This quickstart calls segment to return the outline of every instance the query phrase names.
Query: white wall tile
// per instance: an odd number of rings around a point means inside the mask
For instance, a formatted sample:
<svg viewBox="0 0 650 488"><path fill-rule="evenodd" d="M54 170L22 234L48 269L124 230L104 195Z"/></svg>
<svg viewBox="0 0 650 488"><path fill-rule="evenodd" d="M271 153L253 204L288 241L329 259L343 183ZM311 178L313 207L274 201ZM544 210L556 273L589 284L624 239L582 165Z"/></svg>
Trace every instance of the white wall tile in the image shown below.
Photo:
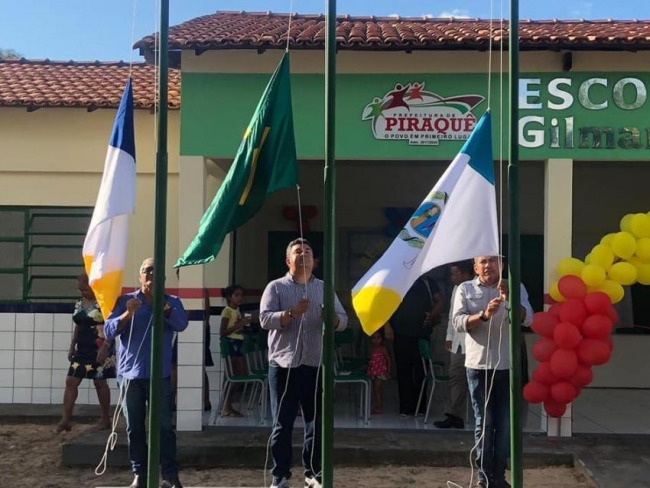
<svg viewBox="0 0 650 488"><path fill-rule="evenodd" d="M178 365L178 387L202 387L203 379L203 370L202 366L184 366Z"/></svg>
<svg viewBox="0 0 650 488"><path fill-rule="evenodd" d="M72 322L71 315L67 314L53 314L53 328L55 332L72 332L73 328L73 324Z"/></svg>
<svg viewBox="0 0 650 488"><path fill-rule="evenodd" d="M51 377L51 383L52 387L59 387L64 388L67 374L67 370L59 370L55 369L50 371Z"/></svg>
<svg viewBox="0 0 650 488"><path fill-rule="evenodd" d="M15 331L16 314L12 313L0 313L0 331Z"/></svg>
<svg viewBox="0 0 650 488"><path fill-rule="evenodd" d="M67 348L66 352L60 351L52 351L52 369L64 369L67 371L70 365L70 363L67 357Z"/></svg>
<svg viewBox="0 0 650 488"><path fill-rule="evenodd" d="M38 331L34 333L34 350L44 351L42 350L51 351L53 346L53 332L44 332Z"/></svg>
<svg viewBox="0 0 650 488"><path fill-rule="evenodd" d="M33 374L31 369L22 369L18 370L14 370L14 388L25 387L32 387L32 374Z"/></svg>
<svg viewBox="0 0 650 488"><path fill-rule="evenodd" d="M13 403L31 403L32 399L32 388L21 387L19 388L13 388Z"/></svg>
<svg viewBox="0 0 650 488"><path fill-rule="evenodd" d="M12 403L13 401L13 388L7 387L0 387L0 403Z"/></svg>
<svg viewBox="0 0 650 488"><path fill-rule="evenodd" d="M52 351L35 351L34 354L33 369L45 369L49 370L52 369L52 365L53 355Z"/></svg>
<svg viewBox="0 0 650 488"><path fill-rule="evenodd" d="M50 390L51 394L51 400L50 400L52 404L61 404L63 401L64 392L64 388L53 388Z"/></svg>
<svg viewBox="0 0 650 488"><path fill-rule="evenodd" d="M54 321L53 314L47 314L39 313L34 315L34 330L37 332L53 332L53 325Z"/></svg>
<svg viewBox="0 0 650 488"><path fill-rule="evenodd" d="M177 431L202 431L202 411L178 411L177 414L176 427Z"/></svg>
<svg viewBox="0 0 650 488"><path fill-rule="evenodd" d="M34 346L34 331L26 332L22 331L21 332L19 328L15 336L15 350L33 350Z"/></svg>
<svg viewBox="0 0 650 488"><path fill-rule="evenodd" d="M5 332L0 332L0 350L15 350L15 332L9 332L3 331Z"/></svg>
<svg viewBox="0 0 650 488"><path fill-rule="evenodd" d="M93 389L89 389L88 396L88 404L93 405L98 405L99 403L95 388L91 388Z"/></svg>
<svg viewBox="0 0 650 488"><path fill-rule="evenodd" d="M13 369L0 369L0 387L13 387Z"/></svg>
<svg viewBox="0 0 650 488"><path fill-rule="evenodd" d="M35 388L49 388L52 386L51 381L51 371L47 370L32 370L32 386Z"/></svg>
<svg viewBox="0 0 650 488"><path fill-rule="evenodd" d="M187 329L179 334L179 344L186 342L196 342L203 343L203 321L190 321Z"/></svg>
<svg viewBox="0 0 650 488"><path fill-rule="evenodd" d="M51 393L50 388L32 388L32 404L51 404Z"/></svg>
<svg viewBox="0 0 650 488"><path fill-rule="evenodd" d="M36 314L30 313L17 313L16 316L16 332L34 332L34 315Z"/></svg>
<svg viewBox="0 0 650 488"><path fill-rule="evenodd" d="M177 411L194 410L203 410L203 392L202 388L179 388L177 395Z"/></svg>
<svg viewBox="0 0 650 488"><path fill-rule="evenodd" d="M52 350L57 351L68 351L71 341L72 337L71 332L59 332L55 331L53 334L52 345Z"/></svg>
<svg viewBox="0 0 650 488"><path fill-rule="evenodd" d="M0 350L0 369L8 368L13 370L14 364L14 351L10 350Z"/></svg>
<svg viewBox="0 0 650 488"><path fill-rule="evenodd" d="M197 365L202 366L204 358L204 349L202 343L178 343L178 365Z"/></svg>
<svg viewBox="0 0 650 488"><path fill-rule="evenodd" d="M33 369L33 351L29 350L17 350L15 352L14 369L18 370L29 369Z"/></svg>
<svg viewBox="0 0 650 488"><path fill-rule="evenodd" d="M116 388L112 388L111 391L111 405L116 405L118 401L119 397L119 390Z"/></svg>

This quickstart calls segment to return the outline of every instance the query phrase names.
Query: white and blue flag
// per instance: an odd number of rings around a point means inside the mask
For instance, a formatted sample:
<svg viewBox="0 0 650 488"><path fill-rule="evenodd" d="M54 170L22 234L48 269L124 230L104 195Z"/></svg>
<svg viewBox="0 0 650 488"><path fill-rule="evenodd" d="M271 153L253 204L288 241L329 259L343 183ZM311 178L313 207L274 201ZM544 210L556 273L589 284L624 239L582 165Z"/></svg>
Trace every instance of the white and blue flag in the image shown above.
<svg viewBox="0 0 650 488"><path fill-rule="evenodd" d="M352 291L353 306L365 332L370 335L384 325L391 317L412 285L421 275L438 266L483 255L496 255L499 251L498 229L490 112L486 112L481 118L458 154L384 254L368 271L354 287Z"/></svg>

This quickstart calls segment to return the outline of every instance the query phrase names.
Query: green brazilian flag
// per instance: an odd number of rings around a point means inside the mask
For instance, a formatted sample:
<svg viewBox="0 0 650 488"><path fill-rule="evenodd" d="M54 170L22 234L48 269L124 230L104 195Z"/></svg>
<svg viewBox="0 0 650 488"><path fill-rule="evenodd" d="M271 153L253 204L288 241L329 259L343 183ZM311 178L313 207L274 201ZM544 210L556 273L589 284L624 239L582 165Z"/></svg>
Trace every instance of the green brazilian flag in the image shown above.
<svg viewBox="0 0 650 488"><path fill-rule="evenodd" d="M268 195L280 189L291 187L297 185L297 162L292 111L290 77L290 64L289 53L285 53L269 82L261 98L250 122L231 167L211 204L202 217L197 234L189 246L173 267L179 267L202 264L212 261L218 253L227 234L244 224L259 211Z"/></svg>

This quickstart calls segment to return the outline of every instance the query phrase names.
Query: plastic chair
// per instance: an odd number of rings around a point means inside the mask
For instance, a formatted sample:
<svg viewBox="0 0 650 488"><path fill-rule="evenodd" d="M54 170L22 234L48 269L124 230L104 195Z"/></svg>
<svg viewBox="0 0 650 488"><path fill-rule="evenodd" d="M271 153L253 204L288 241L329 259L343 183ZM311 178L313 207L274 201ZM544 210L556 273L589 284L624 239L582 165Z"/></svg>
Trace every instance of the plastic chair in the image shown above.
<svg viewBox="0 0 650 488"><path fill-rule="evenodd" d="M431 405L435 388L437 382L449 382L449 377L450 376L436 373L436 369L443 369L443 364L434 362L432 356L431 347L429 341L424 339L419 339L418 344L425 376L421 386L416 409L416 413L420 411L420 407L427 384L430 384L430 392L427 402L427 406L424 418L424 423L427 423L431 408Z"/></svg>
<svg viewBox="0 0 650 488"><path fill-rule="evenodd" d="M334 376L334 384L357 384L361 385L360 416L367 425L370 419L371 383L370 378L363 372L339 371L339 361L335 355Z"/></svg>
<svg viewBox="0 0 650 488"><path fill-rule="evenodd" d="M221 338L220 343L221 353L225 366L224 370L225 378L223 385L223 392L219 407L215 410L213 424L216 424L217 417L219 416L223 406L227 401L232 392L232 388L234 384L252 385L255 389L250 395L255 396L258 385L260 387L261 403L261 418L262 422L266 419L267 401L268 379L266 375L257 373L251 373L243 375L235 375L232 367L230 346L226 338Z"/></svg>
<svg viewBox="0 0 650 488"><path fill-rule="evenodd" d="M334 336L335 344L335 354L339 367L341 371L362 372L366 372L368 361L364 358L360 358L353 356L343 357L343 350L347 345L353 352L354 348L354 331L348 327L342 331L337 331Z"/></svg>

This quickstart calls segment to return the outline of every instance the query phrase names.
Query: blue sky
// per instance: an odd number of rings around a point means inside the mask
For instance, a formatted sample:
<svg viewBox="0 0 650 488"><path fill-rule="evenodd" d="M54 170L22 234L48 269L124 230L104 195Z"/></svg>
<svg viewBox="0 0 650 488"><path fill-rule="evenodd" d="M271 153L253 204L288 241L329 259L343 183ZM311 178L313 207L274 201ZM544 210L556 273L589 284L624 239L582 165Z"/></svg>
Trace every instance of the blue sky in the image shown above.
<svg viewBox="0 0 650 488"><path fill-rule="evenodd" d="M131 50L132 41L155 31L155 0L0 0L0 47L15 50L27 58L82 61L89 60L140 60L138 53ZM650 2L622 0L612 2L603 0L520 0L520 18L545 19L607 19L650 19ZM448 16L490 17L490 0L410 0L338 0L338 12L355 15ZM174 25L189 19L221 10L270 11L279 12L320 13L325 11L325 0L188 0L170 0L170 23ZM493 16L498 17L501 6L498 0L492 0L494 7ZM503 9L507 12L509 3L504 0Z"/></svg>

